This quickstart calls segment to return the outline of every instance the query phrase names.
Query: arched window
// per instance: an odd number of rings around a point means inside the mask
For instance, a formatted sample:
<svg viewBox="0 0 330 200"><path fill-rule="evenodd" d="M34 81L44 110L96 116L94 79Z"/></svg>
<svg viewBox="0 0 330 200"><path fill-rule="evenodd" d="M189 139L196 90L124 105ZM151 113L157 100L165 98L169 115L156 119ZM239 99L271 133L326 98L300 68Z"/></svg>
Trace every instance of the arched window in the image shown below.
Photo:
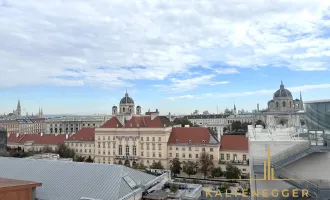
<svg viewBox="0 0 330 200"><path fill-rule="evenodd" d="M124 106L122 110L123 110L124 113L125 111L125 107Z"/></svg>
<svg viewBox="0 0 330 200"><path fill-rule="evenodd" d="M278 108L279 107L279 103L277 101L276 103L276 107Z"/></svg>
<svg viewBox="0 0 330 200"><path fill-rule="evenodd" d="M122 145L119 145L119 155L122 155Z"/></svg>
<svg viewBox="0 0 330 200"><path fill-rule="evenodd" d="M57 133L57 128L55 128L55 133Z"/></svg>
<svg viewBox="0 0 330 200"><path fill-rule="evenodd" d="M129 156L129 147L130 146L126 145L126 156Z"/></svg>
<svg viewBox="0 0 330 200"><path fill-rule="evenodd" d="M50 133L53 133L53 128L50 128Z"/></svg>
<svg viewBox="0 0 330 200"><path fill-rule="evenodd" d="M282 103L283 107L287 106L286 105L286 102L284 100Z"/></svg>

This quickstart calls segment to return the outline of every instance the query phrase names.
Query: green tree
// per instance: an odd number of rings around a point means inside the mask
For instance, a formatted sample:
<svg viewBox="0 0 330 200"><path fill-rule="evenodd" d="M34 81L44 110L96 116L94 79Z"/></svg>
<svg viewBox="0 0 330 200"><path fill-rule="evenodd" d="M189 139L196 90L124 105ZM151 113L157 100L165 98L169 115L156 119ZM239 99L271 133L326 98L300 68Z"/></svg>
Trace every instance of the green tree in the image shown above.
<svg viewBox="0 0 330 200"><path fill-rule="evenodd" d="M235 166L231 165L232 164L227 164L226 166L226 170L225 175L226 179L239 179L241 175L241 170Z"/></svg>
<svg viewBox="0 0 330 200"><path fill-rule="evenodd" d="M88 158L84 161L86 162L93 163L95 161L90 157L92 156L88 156Z"/></svg>
<svg viewBox="0 0 330 200"><path fill-rule="evenodd" d="M70 158L74 159L75 155L75 154L74 150L69 148L66 144L62 143L63 144L58 144L56 149L56 153L59 154L60 157L63 158Z"/></svg>
<svg viewBox="0 0 330 200"><path fill-rule="evenodd" d="M141 161L137 166L137 169L144 170L147 168Z"/></svg>
<svg viewBox="0 0 330 200"><path fill-rule="evenodd" d="M263 127L264 129L266 125L265 124L262 120L258 120L256 123L256 125L262 125ZM283 123L285 122L280 122Z"/></svg>
<svg viewBox="0 0 330 200"><path fill-rule="evenodd" d="M189 125L191 127L195 126L187 119L185 118L175 118L173 122L174 125L183 125L181 126Z"/></svg>
<svg viewBox="0 0 330 200"><path fill-rule="evenodd" d="M174 177L176 177L179 173L180 175L181 169L182 171L181 164L181 163L179 159L178 158L174 158L171 162L170 169Z"/></svg>
<svg viewBox="0 0 330 200"><path fill-rule="evenodd" d="M43 147L42 152L43 153L53 153L54 152L52 148L51 147L47 145L48 146Z"/></svg>
<svg viewBox="0 0 330 200"><path fill-rule="evenodd" d="M239 121L234 121L231 125L231 127L233 131L237 131L241 129L242 129L242 123Z"/></svg>
<svg viewBox="0 0 330 200"><path fill-rule="evenodd" d="M74 161L77 162L84 162L85 161L85 157L81 156L75 156Z"/></svg>
<svg viewBox="0 0 330 200"><path fill-rule="evenodd" d="M211 172L211 168L212 169L214 164L213 163L213 158L211 158L211 157L208 153L204 152L202 152L199 159L199 171L204 174L204 179L205 179L207 175Z"/></svg>
<svg viewBox="0 0 330 200"><path fill-rule="evenodd" d="M197 174L198 167L198 163L190 161L186 162L185 162L183 166L183 172L185 172L189 177L189 179L191 175L193 175Z"/></svg>
<svg viewBox="0 0 330 200"><path fill-rule="evenodd" d="M170 190L172 193L176 193L179 188L178 189L178 185L174 184L172 184L170 188Z"/></svg>
<svg viewBox="0 0 330 200"><path fill-rule="evenodd" d="M164 169L164 167L161 162L162 161L157 161L159 162L153 162L153 164L149 167L152 169Z"/></svg>
<svg viewBox="0 0 330 200"><path fill-rule="evenodd" d="M129 160L125 160L124 165L128 167L131 167Z"/></svg>
<svg viewBox="0 0 330 200"><path fill-rule="evenodd" d="M216 167L218 168L213 168L211 171L211 176L214 177L221 177L223 174L221 167Z"/></svg>

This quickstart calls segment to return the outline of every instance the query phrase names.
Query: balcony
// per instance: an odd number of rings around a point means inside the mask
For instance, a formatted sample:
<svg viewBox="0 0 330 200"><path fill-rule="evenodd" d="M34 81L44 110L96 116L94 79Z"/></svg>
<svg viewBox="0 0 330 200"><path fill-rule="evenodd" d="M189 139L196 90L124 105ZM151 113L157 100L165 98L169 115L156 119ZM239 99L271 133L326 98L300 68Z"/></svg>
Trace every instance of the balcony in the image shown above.
<svg viewBox="0 0 330 200"><path fill-rule="evenodd" d="M137 160L141 158L139 156L135 156L129 155L131 156L121 155L116 155L115 158L116 159L132 160Z"/></svg>
<svg viewBox="0 0 330 200"><path fill-rule="evenodd" d="M247 160L221 160L220 159L219 164L224 164L239 165L249 165L249 161Z"/></svg>

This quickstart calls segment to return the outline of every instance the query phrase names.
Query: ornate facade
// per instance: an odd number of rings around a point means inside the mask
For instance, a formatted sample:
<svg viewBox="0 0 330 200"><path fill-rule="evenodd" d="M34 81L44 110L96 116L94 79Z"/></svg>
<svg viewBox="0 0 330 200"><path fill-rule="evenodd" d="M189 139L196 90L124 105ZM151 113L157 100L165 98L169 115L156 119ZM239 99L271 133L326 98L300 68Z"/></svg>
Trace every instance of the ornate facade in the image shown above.
<svg viewBox="0 0 330 200"><path fill-rule="evenodd" d="M273 98L273 99L268 102L268 112L274 112L278 113L289 112L295 112L303 110L303 103L301 93L300 94L300 99L293 99L291 92L284 87L283 82L281 82L280 89L279 89L274 93Z"/></svg>

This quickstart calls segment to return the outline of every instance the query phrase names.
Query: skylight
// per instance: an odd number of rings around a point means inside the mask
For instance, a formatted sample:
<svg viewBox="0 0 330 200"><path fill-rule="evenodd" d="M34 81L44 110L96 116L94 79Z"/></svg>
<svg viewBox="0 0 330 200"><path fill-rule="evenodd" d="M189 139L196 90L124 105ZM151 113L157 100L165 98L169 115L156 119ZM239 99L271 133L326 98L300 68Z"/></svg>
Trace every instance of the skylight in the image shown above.
<svg viewBox="0 0 330 200"><path fill-rule="evenodd" d="M126 183L132 188L130 189L134 189L137 185L130 176L127 175L122 178L126 181Z"/></svg>

